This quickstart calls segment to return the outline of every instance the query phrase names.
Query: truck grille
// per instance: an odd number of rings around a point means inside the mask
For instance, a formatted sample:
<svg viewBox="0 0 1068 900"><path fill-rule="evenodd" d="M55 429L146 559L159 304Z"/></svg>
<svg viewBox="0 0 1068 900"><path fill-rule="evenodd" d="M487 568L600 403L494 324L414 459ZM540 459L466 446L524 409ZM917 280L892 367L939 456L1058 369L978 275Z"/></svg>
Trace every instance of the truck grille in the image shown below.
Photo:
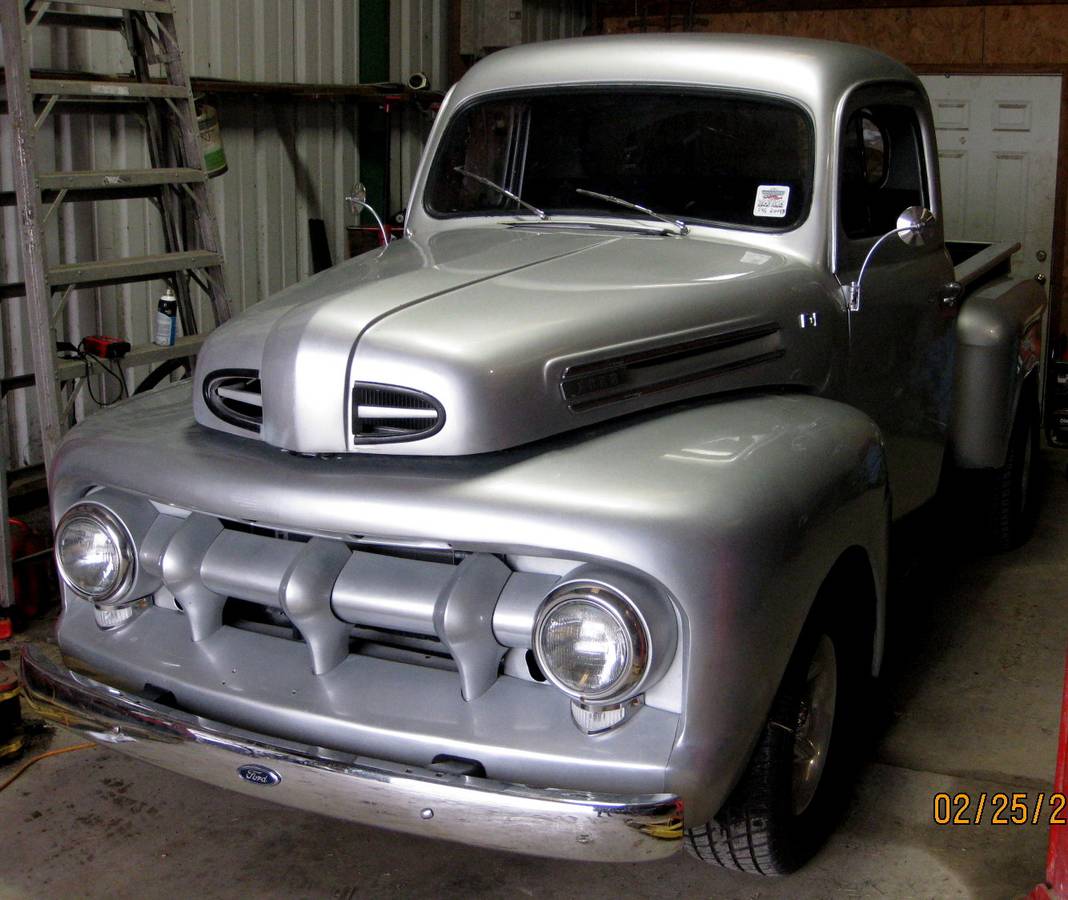
<svg viewBox="0 0 1068 900"><path fill-rule="evenodd" d="M358 383L353 387L352 410L353 437L356 444L408 441L428 437L440 430L444 424L445 414L441 404L427 394L407 388L369 383Z"/></svg>
<svg viewBox="0 0 1068 900"><path fill-rule="evenodd" d="M194 642L204 641L225 625L305 645L313 673L325 675L354 654L456 672L463 697L471 701L486 692L499 677L506 653L522 654L528 646L536 608L559 580L559 575L516 571L497 554L364 535L316 536L230 520L199 512L157 513L137 552L145 577L159 579L161 604L182 614ZM97 492L98 502L126 495L106 489Z"/></svg>
<svg viewBox="0 0 1068 900"><path fill-rule="evenodd" d="M259 372L255 370L240 370L234 369L213 371L205 380L203 389L205 402L214 415L232 425L259 433L263 417L263 405Z"/></svg>

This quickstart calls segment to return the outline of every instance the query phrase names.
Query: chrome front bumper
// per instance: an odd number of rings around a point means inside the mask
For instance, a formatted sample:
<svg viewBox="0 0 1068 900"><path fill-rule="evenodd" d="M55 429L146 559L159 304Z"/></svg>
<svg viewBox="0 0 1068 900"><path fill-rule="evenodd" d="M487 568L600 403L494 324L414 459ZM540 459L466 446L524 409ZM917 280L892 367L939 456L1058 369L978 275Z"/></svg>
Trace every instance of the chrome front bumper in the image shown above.
<svg viewBox="0 0 1068 900"><path fill-rule="evenodd" d="M209 783L290 806L374 826L502 850L588 861L645 861L669 856L682 845L682 802L670 794L625 796L526 786L433 771L293 744L231 727L150 702L59 667L28 646L22 650L21 670L24 694L33 709L47 719L136 758Z"/></svg>

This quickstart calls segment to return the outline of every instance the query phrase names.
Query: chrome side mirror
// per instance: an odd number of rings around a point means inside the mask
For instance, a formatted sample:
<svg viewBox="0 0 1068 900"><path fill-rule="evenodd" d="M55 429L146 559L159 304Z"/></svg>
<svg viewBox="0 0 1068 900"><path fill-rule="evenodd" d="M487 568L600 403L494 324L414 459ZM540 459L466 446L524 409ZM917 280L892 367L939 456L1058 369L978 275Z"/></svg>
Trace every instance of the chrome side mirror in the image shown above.
<svg viewBox="0 0 1068 900"><path fill-rule="evenodd" d="M357 215L360 211L365 210L369 211L375 220L382 236L383 245L387 245L391 242L388 233L379 215L367 201L367 191L365 185L361 182L355 182L349 193L345 198L353 215Z"/></svg>
<svg viewBox="0 0 1068 900"><path fill-rule="evenodd" d="M936 230L937 219L929 209L919 206L912 206L905 209L897 219L895 232L906 245L924 246L933 240Z"/></svg>
<svg viewBox="0 0 1068 900"><path fill-rule="evenodd" d="M937 231L936 227L937 219L929 209L919 206L912 206L905 209L898 217L895 228L883 235L872 245L861 266L856 280L843 287L849 313L856 312L861 309L861 287L864 276L871 260L878 248L891 237L897 235L906 245L924 246L933 240Z"/></svg>
<svg viewBox="0 0 1068 900"><path fill-rule="evenodd" d="M350 206L350 211L354 214L358 213L360 209L366 206L367 194L365 185L361 182L356 182L352 187L349 194L345 198Z"/></svg>

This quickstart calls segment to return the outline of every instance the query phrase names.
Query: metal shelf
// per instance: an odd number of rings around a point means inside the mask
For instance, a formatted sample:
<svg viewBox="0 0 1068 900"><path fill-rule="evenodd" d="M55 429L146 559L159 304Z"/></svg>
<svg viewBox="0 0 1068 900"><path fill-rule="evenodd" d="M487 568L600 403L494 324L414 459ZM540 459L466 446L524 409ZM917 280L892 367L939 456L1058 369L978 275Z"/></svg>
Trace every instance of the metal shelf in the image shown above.
<svg viewBox="0 0 1068 900"><path fill-rule="evenodd" d="M196 356L207 335L197 334L179 338L174 345L164 346L149 344L135 347L119 360L105 360L109 365L119 361L125 369L162 362L169 359ZM57 377L61 382L70 381L83 375L85 367L83 360L64 360L59 361L56 367Z"/></svg>

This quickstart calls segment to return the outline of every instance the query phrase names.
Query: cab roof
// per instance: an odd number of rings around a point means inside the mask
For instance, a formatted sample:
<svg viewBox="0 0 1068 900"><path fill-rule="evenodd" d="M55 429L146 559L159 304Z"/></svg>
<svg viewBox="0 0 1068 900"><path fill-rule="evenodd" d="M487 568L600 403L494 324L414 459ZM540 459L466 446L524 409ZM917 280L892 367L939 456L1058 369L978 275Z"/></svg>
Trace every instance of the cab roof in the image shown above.
<svg viewBox="0 0 1068 900"><path fill-rule="evenodd" d="M842 95L860 83L876 81L906 82L918 86L918 80L906 66L877 51L851 44L799 38L746 35L686 33L618 35L558 40L524 45L500 51L481 60L458 82L455 100L462 100L485 92L552 85L611 84L678 85L746 90L781 96L801 102L817 114L830 112Z"/></svg>

